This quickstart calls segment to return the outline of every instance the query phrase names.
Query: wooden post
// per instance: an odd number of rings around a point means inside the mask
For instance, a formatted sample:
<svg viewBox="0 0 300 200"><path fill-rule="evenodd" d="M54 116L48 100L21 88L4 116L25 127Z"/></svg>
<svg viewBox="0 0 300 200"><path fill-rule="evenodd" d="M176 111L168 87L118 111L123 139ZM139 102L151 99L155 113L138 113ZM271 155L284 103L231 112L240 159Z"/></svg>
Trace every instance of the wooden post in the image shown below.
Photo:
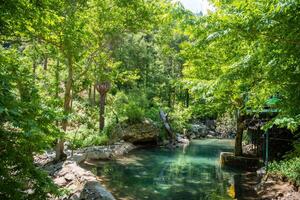
<svg viewBox="0 0 300 200"><path fill-rule="evenodd" d="M265 133L265 163L266 171L268 171L268 167L269 153L269 133L267 130Z"/></svg>

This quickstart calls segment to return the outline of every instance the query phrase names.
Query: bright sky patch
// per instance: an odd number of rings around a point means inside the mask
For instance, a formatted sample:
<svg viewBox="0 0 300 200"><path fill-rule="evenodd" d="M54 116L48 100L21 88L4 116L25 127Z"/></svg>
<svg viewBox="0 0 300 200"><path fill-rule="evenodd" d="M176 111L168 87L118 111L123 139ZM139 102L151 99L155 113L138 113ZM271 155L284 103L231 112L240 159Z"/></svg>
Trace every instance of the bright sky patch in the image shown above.
<svg viewBox="0 0 300 200"><path fill-rule="evenodd" d="M207 14L208 10L212 10L214 9L212 5L210 4L209 4L208 0L176 0L181 2L185 8L190 10L194 13L197 13L202 12L204 15Z"/></svg>

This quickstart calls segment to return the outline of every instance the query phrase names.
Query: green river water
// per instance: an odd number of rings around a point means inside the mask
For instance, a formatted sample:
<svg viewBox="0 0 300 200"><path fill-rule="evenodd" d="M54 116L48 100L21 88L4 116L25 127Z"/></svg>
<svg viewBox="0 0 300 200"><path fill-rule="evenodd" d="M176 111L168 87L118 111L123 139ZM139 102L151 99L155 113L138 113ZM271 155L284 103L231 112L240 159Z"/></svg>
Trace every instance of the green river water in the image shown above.
<svg viewBox="0 0 300 200"><path fill-rule="evenodd" d="M233 177L235 172L227 170L221 169L219 163L219 155L221 151L233 151L233 140L204 139L206 140L195 140L191 142L189 146L183 147L173 150L162 148L156 148L136 149L124 157L115 161L101 162L97 167L90 169L100 177L102 184L106 186L113 194L117 199L136 200L144 199L155 200L211 200L232 199L228 193L230 187L233 183Z"/></svg>

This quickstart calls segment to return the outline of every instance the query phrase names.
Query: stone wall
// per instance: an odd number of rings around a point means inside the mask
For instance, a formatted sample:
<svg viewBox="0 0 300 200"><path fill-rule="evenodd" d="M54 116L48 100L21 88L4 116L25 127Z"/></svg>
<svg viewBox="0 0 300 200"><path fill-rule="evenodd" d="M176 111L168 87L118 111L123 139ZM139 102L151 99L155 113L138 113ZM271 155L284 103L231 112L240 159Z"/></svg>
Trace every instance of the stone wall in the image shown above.
<svg viewBox="0 0 300 200"><path fill-rule="evenodd" d="M222 167L226 167L243 170L247 170L254 171L258 169L260 165L259 159L257 158L246 157L240 156L235 156L234 153L230 152L221 152L220 155L220 163Z"/></svg>

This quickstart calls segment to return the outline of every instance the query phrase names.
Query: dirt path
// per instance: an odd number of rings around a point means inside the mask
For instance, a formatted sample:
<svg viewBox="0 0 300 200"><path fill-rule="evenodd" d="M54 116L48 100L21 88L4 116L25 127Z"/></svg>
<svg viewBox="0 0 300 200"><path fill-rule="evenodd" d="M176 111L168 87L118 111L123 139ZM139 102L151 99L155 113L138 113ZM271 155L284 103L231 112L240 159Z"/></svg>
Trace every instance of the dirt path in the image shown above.
<svg viewBox="0 0 300 200"><path fill-rule="evenodd" d="M257 194L259 195L260 199L269 200L269 199L286 200L299 200L300 198L300 193L299 188L288 182L285 182L281 180L275 180L279 178L274 177L270 177L266 180L263 180L257 190Z"/></svg>
<svg viewBox="0 0 300 200"><path fill-rule="evenodd" d="M290 183L279 180L273 177L269 177L268 179L262 179L257 176L255 172L250 172L234 176L235 188L235 195L236 199L241 200L279 200L300 200L300 188L296 187Z"/></svg>

